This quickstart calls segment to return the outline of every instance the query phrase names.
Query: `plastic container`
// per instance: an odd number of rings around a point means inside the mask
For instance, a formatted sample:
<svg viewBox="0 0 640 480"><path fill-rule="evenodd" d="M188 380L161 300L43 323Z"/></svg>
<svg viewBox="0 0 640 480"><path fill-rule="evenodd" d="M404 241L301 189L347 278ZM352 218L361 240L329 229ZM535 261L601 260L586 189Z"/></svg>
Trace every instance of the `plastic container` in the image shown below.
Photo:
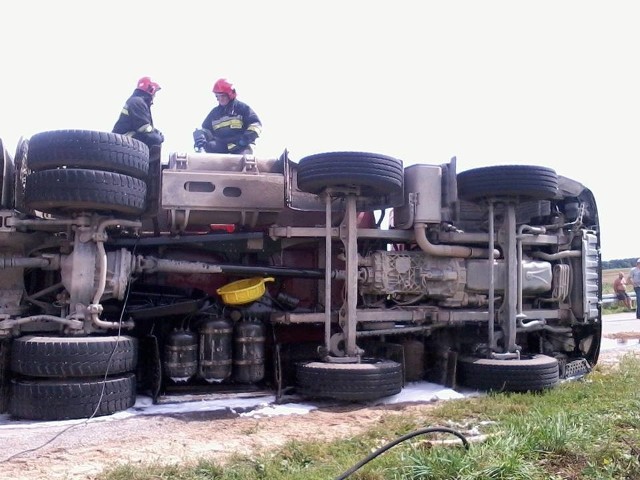
<svg viewBox="0 0 640 480"><path fill-rule="evenodd" d="M232 282L216 290L217 293L221 296L224 303L228 305L239 305L252 302L260 298L265 292L265 288L264 284L276 280L272 277L263 278L259 277L251 277L253 278L244 279Z"/></svg>

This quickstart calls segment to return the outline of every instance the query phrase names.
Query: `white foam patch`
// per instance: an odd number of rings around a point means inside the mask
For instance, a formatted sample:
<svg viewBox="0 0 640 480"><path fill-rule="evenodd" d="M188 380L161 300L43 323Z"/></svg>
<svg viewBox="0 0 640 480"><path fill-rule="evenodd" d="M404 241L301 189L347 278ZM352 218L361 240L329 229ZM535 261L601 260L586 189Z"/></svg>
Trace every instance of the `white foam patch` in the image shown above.
<svg viewBox="0 0 640 480"><path fill-rule="evenodd" d="M249 412L239 414L243 417L255 417L253 418L268 417L290 415L304 415L318 408L316 405L308 404L290 403L292 404L270 405L263 406Z"/></svg>

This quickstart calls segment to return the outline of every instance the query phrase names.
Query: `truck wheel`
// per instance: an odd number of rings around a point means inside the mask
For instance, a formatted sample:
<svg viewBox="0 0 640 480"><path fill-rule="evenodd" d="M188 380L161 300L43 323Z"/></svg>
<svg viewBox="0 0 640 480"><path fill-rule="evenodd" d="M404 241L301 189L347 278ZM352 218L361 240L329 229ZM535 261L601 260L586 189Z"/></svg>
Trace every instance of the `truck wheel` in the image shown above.
<svg viewBox="0 0 640 480"><path fill-rule="evenodd" d="M11 358L11 370L15 373L35 377L93 377L131 372L136 368L137 360L137 339L126 336L83 337L77 338L69 337L24 336L13 340Z"/></svg>
<svg viewBox="0 0 640 480"><path fill-rule="evenodd" d="M534 355L520 359L505 360L468 357L460 357L457 364L458 374L458 381L461 385L482 390L513 392L538 391L556 386L559 382L559 367L557 359L544 355Z"/></svg>
<svg viewBox="0 0 640 480"><path fill-rule="evenodd" d="M485 197L516 196L537 199L547 199L554 198L558 192L558 176L553 169L543 167L523 165L501 165L473 169L462 172L457 175L458 192L461 199L468 200L473 200Z"/></svg>
<svg viewBox="0 0 640 480"><path fill-rule="evenodd" d="M302 158L299 162L297 176L298 185L299 189L305 192L317 194L328 187L361 187L361 196L372 197L403 192L404 172L402 160L380 154L357 152L330 152L312 155Z"/></svg>
<svg viewBox="0 0 640 480"><path fill-rule="evenodd" d="M403 386L403 373L401 364L389 360L377 359L365 359L362 363L352 364L313 362L298 364L296 370L297 391L302 395L313 398L330 398L339 400L356 401L374 400L399 393Z"/></svg>
<svg viewBox="0 0 640 480"><path fill-rule="evenodd" d="M33 171L49 170L61 167L108 171L122 174L141 179L146 179L148 171L149 150L146 144L127 136L113 133L83 130L57 130L38 133L32 136L29 141L29 168Z"/></svg>
<svg viewBox="0 0 640 480"><path fill-rule="evenodd" d="M18 419L41 420L58 420L88 418L94 416L100 416L109 415L129 408L135 404L136 392L136 379L134 373L120 376L107 378L43 380L13 379L11 385L11 395L9 409L9 414Z"/></svg>
<svg viewBox="0 0 640 480"><path fill-rule="evenodd" d="M144 211L146 192L146 183L139 179L116 173L90 170L68 169L59 169L34 172L27 176L25 190L25 203L28 208L51 214L68 213L84 211L118 212L125 214L137 215Z"/></svg>

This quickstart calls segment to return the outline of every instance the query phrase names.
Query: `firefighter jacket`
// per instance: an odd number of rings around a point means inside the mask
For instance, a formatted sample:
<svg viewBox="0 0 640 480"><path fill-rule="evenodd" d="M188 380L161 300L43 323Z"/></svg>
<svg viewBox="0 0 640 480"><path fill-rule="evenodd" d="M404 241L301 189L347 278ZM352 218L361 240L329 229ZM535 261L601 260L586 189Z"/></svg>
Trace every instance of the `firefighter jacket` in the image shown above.
<svg viewBox="0 0 640 480"><path fill-rule="evenodd" d="M127 100L121 111L120 115L111 132L127 135L141 141L151 147L155 145L159 145L164 141L164 137L161 132L154 128L150 109L153 99L149 93L136 89L133 93Z"/></svg>
<svg viewBox="0 0 640 480"><path fill-rule="evenodd" d="M219 105L212 109L203 122L202 127L210 136L213 142L208 145L217 145L217 151L209 153L241 153L247 150L253 144L260 134L262 126L257 114L246 104L236 99L234 99L225 106ZM205 146L206 151L211 149Z"/></svg>

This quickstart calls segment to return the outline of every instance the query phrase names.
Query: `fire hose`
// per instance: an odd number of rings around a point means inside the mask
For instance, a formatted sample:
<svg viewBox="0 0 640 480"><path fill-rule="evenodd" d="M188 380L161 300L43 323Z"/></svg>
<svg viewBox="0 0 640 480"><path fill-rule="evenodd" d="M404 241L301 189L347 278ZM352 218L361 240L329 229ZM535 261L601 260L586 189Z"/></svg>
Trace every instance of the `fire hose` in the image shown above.
<svg viewBox="0 0 640 480"><path fill-rule="evenodd" d="M459 438L462 442L466 450L469 450L469 442L460 432L446 427L428 427L411 432L400 437L384 445L369 455L339 476L334 479L337 480L344 480L363 466L372 460L393 447L404 441L419 435L430 433L449 433Z"/></svg>

